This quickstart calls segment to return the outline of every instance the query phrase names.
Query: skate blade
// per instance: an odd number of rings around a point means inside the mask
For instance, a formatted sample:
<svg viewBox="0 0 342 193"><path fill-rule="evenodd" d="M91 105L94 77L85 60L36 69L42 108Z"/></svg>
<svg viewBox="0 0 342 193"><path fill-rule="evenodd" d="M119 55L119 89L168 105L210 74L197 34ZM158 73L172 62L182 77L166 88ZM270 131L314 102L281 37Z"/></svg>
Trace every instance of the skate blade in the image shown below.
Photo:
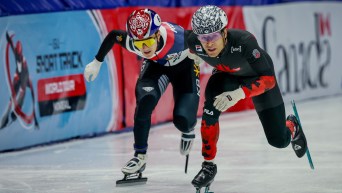
<svg viewBox="0 0 342 193"><path fill-rule="evenodd" d="M297 118L299 123L299 128L300 126L302 130L303 130L300 120L299 115L297 110L296 105L294 100L291 100L291 102L293 109L294 112L296 117ZM309 148L307 143L307 148L306 153L309 164L311 169L314 170L314 166L310 153Z"/></svg>
<svg viewBox="0 0 342 193"><path fill-rule="evenodd" d="M116 183L116 187L123 187L128 186L141 185L146 184L147 180L147 178L145 177L141 178L133 179L127 179L117 180Z"/></svg>
<svg viewBox="0 0 342 193"><path fill-rule="evenodd" d="M202 187L194 186L196 189L196 193L201 193L201 189L204 188L204 192L202 193L213 193L215 192L210 192L209 190L211 185L214 180L214 179L207 184L207 185Z"/></svg>
<svg viewBox="0 0 342 193"><path fill-rule="evenodd" d="M209 192L209 189L205 189L203 193L215 193L213 192ZM201 193L201 189L196 189L196 193Z"/></svg>

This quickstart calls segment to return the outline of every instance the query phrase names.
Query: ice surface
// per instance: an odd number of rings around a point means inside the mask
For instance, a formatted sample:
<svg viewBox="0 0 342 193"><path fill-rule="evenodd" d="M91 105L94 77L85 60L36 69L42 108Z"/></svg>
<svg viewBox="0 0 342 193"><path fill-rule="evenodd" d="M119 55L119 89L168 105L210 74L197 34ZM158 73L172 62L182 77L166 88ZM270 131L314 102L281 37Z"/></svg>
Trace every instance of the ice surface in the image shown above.
<svg viewBox="0 0 342 193"><path fill-rule="evenodd" d="M120 168L133 156L133 133L110 135L91 139L79 140L16 152L0 154L0 193L86 193L90 192L99 193L181 193L196 192L190 182L199 170L203 160L201 156L200 121L196 127L196 139L189 161L188 174L184 174L185 157L180 155L179 150L180 134L171 123L160 125L151 129L149 140L148 164L143 176L148 177L148 184L130 187L115 187L115 181L123 177ZM218 168L218 173L210 190L216 193L342 193L342 96L326 98L296 103L310 148L312 158L315 165L315 170L311 170L306 157L298 159L290 146L284 149L277 149L268 145L262 127L254 110L223 115L220 124L221 130L216 161ZM287 112L293 112L290 104L286 105Z"/></svg>

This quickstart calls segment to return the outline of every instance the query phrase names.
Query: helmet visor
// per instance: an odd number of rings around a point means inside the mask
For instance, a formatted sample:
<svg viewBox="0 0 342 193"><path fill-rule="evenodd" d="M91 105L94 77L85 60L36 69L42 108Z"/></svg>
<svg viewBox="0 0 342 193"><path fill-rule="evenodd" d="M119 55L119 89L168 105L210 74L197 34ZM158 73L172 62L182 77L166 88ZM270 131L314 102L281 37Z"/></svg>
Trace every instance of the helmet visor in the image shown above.
<svg viewBox="0 0 342 193"><path fill-rule="evenodd" d="M148 47L150 47L156 43L155 37L151 37L146 39L140 40L133 40L133 43L137 48L142 49L144 44Z"/></svg>
<svg viewBox="0 0 342 193"><path fill-rule="evenodd" d="M198 40L202 42L213 42L217 40L222 37L221 32L213 32L215 33L207 34L201 34L197 36Z"/></svg>

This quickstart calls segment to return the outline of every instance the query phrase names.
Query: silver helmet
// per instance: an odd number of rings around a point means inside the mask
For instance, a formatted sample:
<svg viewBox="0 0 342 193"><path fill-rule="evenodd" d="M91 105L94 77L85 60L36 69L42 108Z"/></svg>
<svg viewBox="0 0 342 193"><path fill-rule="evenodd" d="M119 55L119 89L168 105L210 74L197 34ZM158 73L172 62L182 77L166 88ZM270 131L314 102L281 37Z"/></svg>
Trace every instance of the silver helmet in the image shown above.
<svg viewBox="0 0 342 193"><path fill-rule="evenodd" d="M216 6L212 5L206 5L208 6L203 6L201 7L193 14L191 24L193 32L198 35L203 34L208 34L216 32L221 30L226 27L228 23L228 19L226 13L220 8Z"/></svg>

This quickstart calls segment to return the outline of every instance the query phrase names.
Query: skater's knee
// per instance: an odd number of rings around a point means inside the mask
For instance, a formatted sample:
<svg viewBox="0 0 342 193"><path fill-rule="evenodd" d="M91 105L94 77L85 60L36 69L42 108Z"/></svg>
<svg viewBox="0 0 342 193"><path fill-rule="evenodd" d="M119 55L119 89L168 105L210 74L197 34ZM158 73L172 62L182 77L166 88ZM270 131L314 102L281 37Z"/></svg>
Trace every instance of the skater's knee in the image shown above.
<svg viewBox="0 0 342 193"><path fill-rule="evenodd" d="M158 101L159 97L158 93L156 93L158 92L153 90L149 92L137 92L137 96L136 96L138 104L139 103L145 102L156 103Z"/></svg>
<svg viewBox="0 0 342 193"><path fill-rule="evenodd" d="M192 118L184 115L174 115L174 117L173 122L176 128L180 131L184 133L186 133L191 132L196 124L196 117Z"/></svg>
<svg viewBox="0 0 342 193"><path fill-rule="evenodd" d="M159 89L155 89L156 86L155 86L153 82L148 81L146 82L138 82L135 91L137 103L144 103L144 102L156 104L160 97Z"/></svg>
<svg viewBox="0 0 342 193"><path fill-rule="evenodd" d="M139 117L143 117L148 116L150 115L157 104L159 99L157 95L158 94L152 93L151 94L147 94L139 95L137 96L137 100L136 115L137 113Z"/></svg>

